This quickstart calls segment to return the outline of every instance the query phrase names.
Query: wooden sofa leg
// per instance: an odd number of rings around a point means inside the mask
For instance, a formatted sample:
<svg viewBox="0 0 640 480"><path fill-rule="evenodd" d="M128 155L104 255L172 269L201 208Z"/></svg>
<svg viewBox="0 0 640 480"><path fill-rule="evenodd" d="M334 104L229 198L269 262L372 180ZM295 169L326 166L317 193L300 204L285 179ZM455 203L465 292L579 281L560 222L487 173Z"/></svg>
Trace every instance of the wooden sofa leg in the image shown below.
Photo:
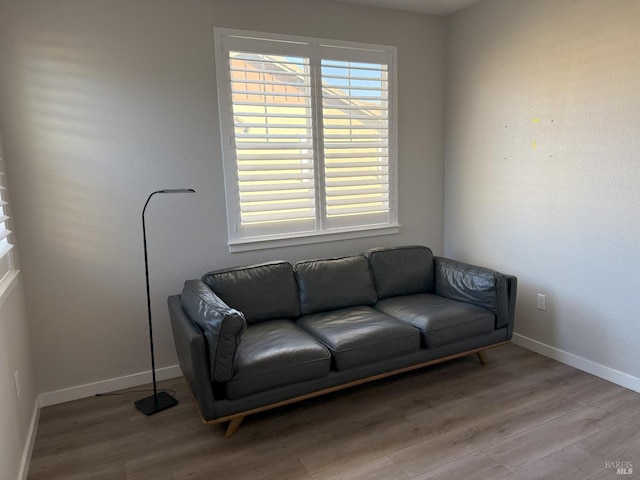
<svg viewBox="0 0 640 480"><path fill-rule="evenodd" d="M244 416L240 416L232 419L229 423L227 429L225 433L225 438L231 438L237 430L242 422L244 418Z"/></svg>
<svg viewBox="0 0 640 480"><path fill-rule="evenodd" d="M487 365L488 361L488 360L485 354L485 351L478 351L476 353L481 364L483 365Z"/></svg>

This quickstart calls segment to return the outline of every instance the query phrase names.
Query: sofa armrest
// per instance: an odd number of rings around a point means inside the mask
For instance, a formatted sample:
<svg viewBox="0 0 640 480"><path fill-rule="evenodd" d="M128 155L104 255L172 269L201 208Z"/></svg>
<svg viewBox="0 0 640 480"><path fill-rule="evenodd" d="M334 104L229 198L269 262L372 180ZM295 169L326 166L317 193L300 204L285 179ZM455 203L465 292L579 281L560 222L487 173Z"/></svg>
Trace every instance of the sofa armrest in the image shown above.
<svg viewBox="0 0 640 480"><path fill-rule="evenodd" d="M515 276L503 274L494 270L465 263L442 257L435 257L435 294L454 300L474 304L494 313L496 317L496 329L506 327L508 328L508 335L510 339L513 329L517 280Z"/></svg>
<svg viewBox="0 0 640 480"><path fill-rule="evenodd" d="M210 420L215 418L214 397L210 377L207 346L203 333L197 326L186 314L182 308L179 294L168 297L168 306L176 350L181 369L189 385L196 403L204 420Z"/></svg>
<svg viewBox="0 0 640 480"><path fill-rule="evenodd" d="M241 312L230 307L226 304L201 280L187 280L180 297L182 307L185 312L204 334L206 344L209 357L209 366L212 382L226 382L230 380L234 373L235 355L247 326L244 316Z"/></svg>

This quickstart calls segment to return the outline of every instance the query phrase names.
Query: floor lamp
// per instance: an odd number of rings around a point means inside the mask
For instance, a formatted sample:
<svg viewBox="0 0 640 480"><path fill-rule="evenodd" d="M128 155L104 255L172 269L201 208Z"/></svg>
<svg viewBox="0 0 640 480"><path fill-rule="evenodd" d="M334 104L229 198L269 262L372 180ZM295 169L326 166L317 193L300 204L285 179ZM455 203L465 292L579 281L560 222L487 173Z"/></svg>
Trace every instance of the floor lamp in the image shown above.
<svg viewBox="0 0 640 480"><path fill-rule="evenodd" d="M148 198L144 206L142 213L143 240L144 250L147 301L148 317L148 324L151 358L153 382L153 395L134 402L135 406L142 412L147 415L151 415L167 409L174 406L178 403L177 400L166 392L157 392L155 365L153 334L151 308L148 261L145 218L145 212L151 198L156 194L160 193L164 194L171 193L195 193L195 189L165 189L151 193Z"/></svg>

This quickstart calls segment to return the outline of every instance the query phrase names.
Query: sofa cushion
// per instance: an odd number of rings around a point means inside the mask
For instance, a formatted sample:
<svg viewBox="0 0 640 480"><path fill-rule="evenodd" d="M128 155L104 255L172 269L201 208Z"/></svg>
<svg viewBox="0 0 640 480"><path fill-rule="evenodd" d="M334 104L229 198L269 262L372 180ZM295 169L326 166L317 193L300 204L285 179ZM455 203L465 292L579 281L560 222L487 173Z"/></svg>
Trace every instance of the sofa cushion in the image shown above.
<svg viewBox="0 0 640 480"><path fill-rule="evenodd" d="M236 352L247 326L243 314L229 307L216 296L207 285L198 280L190 280L185 283L180 299L184 310L203 332L206 339L209 357L211 381L224 382L230 379L234 371L234 364Z"/></svg>
<svg viewBox="0 0 640 480"><path fill-rule="evenodd" d="M408 296L395 297L382 300L375 305L376 309L403 321L419 329L424 348L435 348L486 333L489 333L494 330L495 316L492 312L471 304L452 300L432 294L417 294Z"/></svg>
<svg viewBox="0 0 640 480"><path fill-rule="evenodd" d="M301 317L297 322L300 326L329 348L333 357L335 370L341 371L417 351L420 347L420 340L418 330L409 325L367 306L358 306L329 312L318 313Z"/></svg>
<svg viewBox="0 0 640 480"><path fill-rule="evenodd" d="M366 257L360 255L339 258L315 260L297 262L294 267L297 279L300 298L300 307L302 315L360 305L372 305L376 302L377 298L369 263Z"/></svg>
<svg viewBox="0 0 640 480"><path fill-rule="evenodd" d="M422 246L407 246L403 247L374 248L366 251L365 255L369 258L379 299L402 295L408 295L420 293L432 293L434 289L434 260L432 252L429 248Z"/></svg>
<svg viewBox="0 0 640 480"><path fill-rule="evenodd" d="M330 372L331 355L326 348L290 320L273 320L249 325L236 355L235 373L226 386L227 397L232 400L280 386L323 377Z"/></svg>
<svg viewBox="0 0 640 480"><path fill-rule="evenodd" d="M207 273L202 279L223 301L232 307L242 311L248 324L271 319L296 318L300 315L297 288L292 265L286 262L270 262L261 264L227 269Z"/></svg>

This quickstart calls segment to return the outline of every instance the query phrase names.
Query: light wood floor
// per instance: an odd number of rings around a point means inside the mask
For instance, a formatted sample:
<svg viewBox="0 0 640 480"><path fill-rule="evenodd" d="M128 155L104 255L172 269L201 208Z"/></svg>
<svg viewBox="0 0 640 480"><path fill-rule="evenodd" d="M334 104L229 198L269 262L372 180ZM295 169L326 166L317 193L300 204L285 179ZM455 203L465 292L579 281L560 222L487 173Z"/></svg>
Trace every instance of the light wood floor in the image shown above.
<svg viewBox="0 0 640 480"><path fill-rule="evenodd" d="M475 355L383 381L246 418L233 439L223 439L224 426L205 427L199 420L183 379L161 382L162 387L174 389L180 405L149 418L138 412L131 403L147 394L130 392L120 396L96 397L42 409L28 480L156 479L160 480L233 479L261 480L360 479L364 480L497 479L572 479L635 478L640 476L640 395L511 344L487 352L489 364L482 367ZM633 475L619 476L607 462L632 462Z"/></svg>

